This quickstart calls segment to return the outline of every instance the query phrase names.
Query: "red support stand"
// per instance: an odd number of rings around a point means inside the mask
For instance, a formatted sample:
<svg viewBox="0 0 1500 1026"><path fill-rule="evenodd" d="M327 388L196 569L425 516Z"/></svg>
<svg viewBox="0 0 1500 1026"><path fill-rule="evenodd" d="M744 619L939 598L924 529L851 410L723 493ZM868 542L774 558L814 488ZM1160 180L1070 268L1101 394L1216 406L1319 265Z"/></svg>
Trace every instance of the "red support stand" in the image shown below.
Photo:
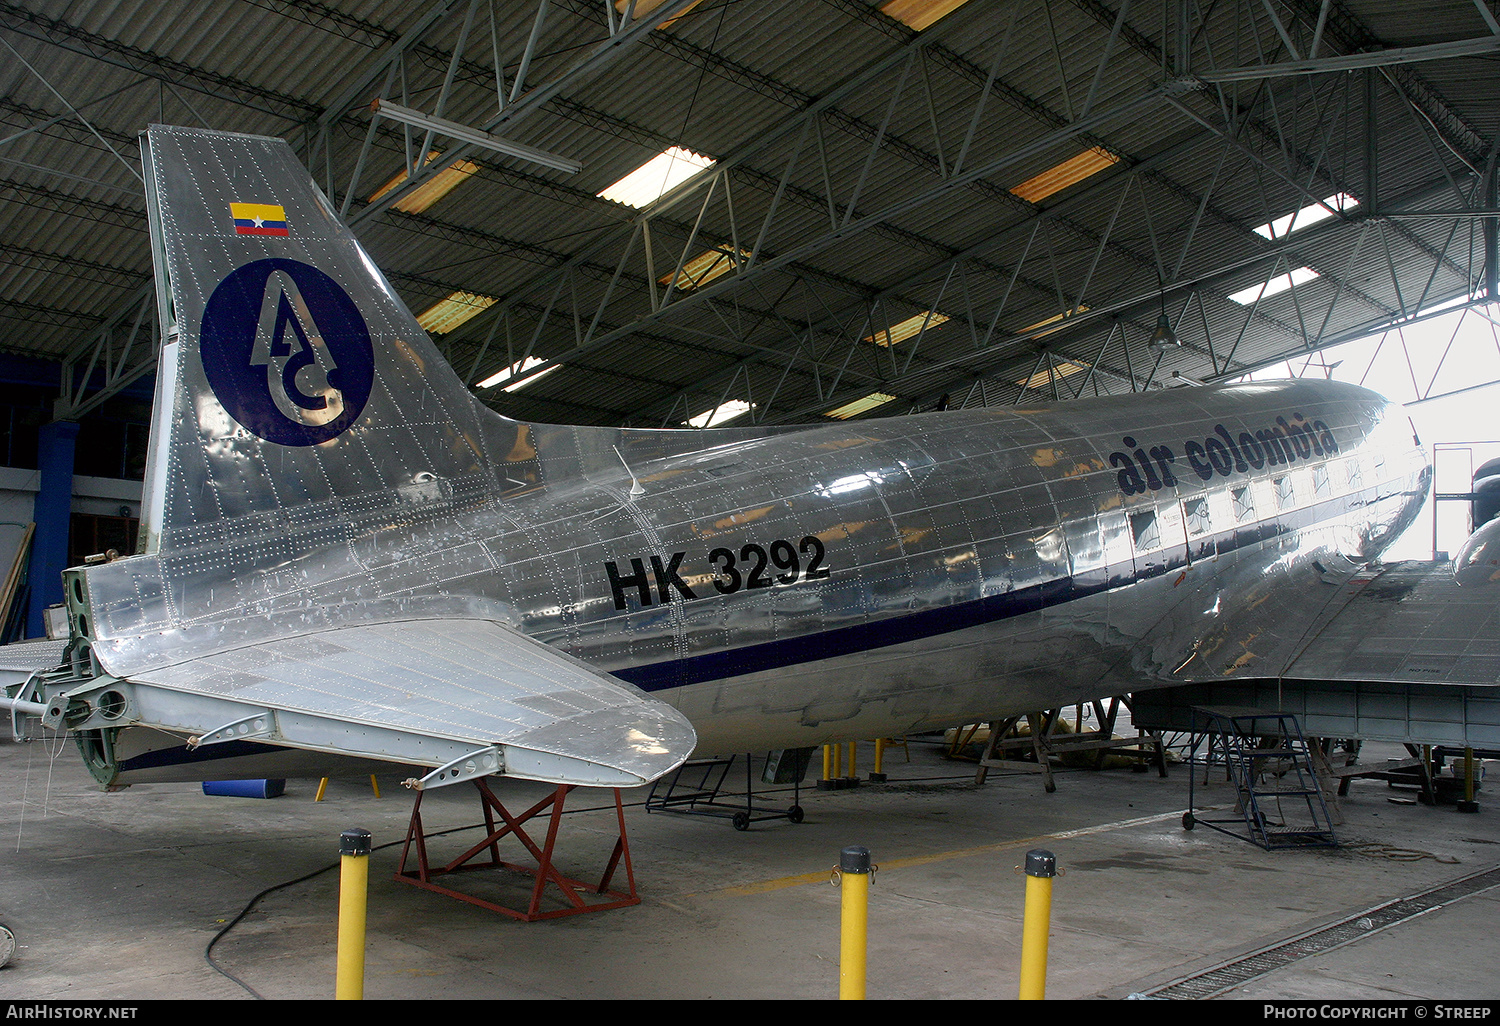
<svg viewBox="0 0 1500 1026"><path fill-rule="evenodd" d="M574 785L559 785L554 793L518 815L512 815L493 794L484 778L473 780L478 791L488 833L486 837L444 866L430 865L421 815L422 791L417 794L400 863L395 879L528 922L619 908L639 904L628 847L620 789L614 789L619 834L605 871L597 886L562 876L554 864L553 857L565 799ZM452 873L505 869L534 879L528 908L523 912L433 883L434 879ZM534 868L501 860L499 841L508 835L514 835L537 862ZM545 845L539 847L523 829L524 825L550 807ZM556 887L567 907L540 910L548 882ZM628 885L628 892L611 891L608 887L623 858ZM407 860L415 844L416 868L408 871ZM504 825L497 830L494 822L497 812ZM475 862L487 850L489 858Z"/></svg>

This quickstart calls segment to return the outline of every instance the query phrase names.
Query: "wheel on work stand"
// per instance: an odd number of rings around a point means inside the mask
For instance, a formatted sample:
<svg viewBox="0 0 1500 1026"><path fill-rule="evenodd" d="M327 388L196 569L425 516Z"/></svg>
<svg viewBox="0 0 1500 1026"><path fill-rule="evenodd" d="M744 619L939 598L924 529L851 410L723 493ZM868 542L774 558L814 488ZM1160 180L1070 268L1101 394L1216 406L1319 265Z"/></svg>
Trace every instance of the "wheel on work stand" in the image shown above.
<svg viewBox="0 0 1500 1026"><path fill-rule="evenodd" d="M4 924L0 922L0 968L4 967L12 957L16 947L14 933Z"/></svg>

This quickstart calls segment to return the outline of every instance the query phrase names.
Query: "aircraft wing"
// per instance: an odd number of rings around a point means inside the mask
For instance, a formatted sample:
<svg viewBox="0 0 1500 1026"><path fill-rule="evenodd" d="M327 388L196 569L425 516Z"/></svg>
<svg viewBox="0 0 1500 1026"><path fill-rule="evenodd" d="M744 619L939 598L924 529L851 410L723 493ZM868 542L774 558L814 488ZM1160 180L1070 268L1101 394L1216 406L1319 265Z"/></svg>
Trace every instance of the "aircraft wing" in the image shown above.
<svg viewBox="0 0 1500 1026"><path fill-rule="evenodd" d="M684 761L697 741L692 726L677 710L608 675L495 621L474 619L416 619L326 629L268 642L252 643L123 674L133 722L196 735L199 746L233 739L439 768L421 782L430 787L497 772L514 777L596 786L633 786L652 781ZM111 654L99 647L95 654L110 673Z"/></svg>
<svg viewBox="0 0 1500 1026"><path fill-rule="evenodd" d="M1500 685L1500 585L1458 586L1450 563L1408 561L1367 567L1353 572L1330 572L1316 562L1268 571L1256 564L1233 566L1193 577L1187 574L1177 603L1151 627L1152 640L1139 648L1177 684L1206 684L1266 680L1395 684Z"/></svg>
<svg viewBox="0 0 1500 1026"><path fill-rule="evenodd" d="M1459 587L1448 563L1394 563L1378 572L1360 573L1343 585L1344 593L1315 624L1280 675L1285 680L1348 681L1474 685L1500 685L1500 587Z"/></svg>

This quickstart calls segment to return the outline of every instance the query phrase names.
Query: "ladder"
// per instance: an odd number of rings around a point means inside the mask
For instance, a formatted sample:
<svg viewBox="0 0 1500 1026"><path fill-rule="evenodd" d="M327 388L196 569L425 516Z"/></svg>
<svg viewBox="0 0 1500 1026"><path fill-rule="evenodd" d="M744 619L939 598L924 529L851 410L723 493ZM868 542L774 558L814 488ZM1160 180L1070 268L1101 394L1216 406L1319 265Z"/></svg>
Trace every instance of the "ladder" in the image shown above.
<svg viewBox="0 0 1500 1026"><path fill-rule="evenodd" d="M1199 823L1241 838L1268 850L1304 847L1337 847L1331 818L1315 774L1310 748L1294 715L1281 712L1195 708L1190 757L1189 806L1183 817L1183 828L1191 830ZM1223 764L1236 793L1235 809L1241 819L1208 819L1195 812L1196 766L1203 762L1205 784L1214 765Z"/></svg>

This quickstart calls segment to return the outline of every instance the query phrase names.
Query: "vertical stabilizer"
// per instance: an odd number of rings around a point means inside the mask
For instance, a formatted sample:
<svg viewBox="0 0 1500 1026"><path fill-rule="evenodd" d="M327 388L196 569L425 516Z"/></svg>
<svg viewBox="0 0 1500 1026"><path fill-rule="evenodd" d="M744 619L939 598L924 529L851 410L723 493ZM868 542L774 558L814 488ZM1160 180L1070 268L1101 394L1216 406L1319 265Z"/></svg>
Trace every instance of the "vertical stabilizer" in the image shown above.
<svg viewBox="0 0 1500 1026"><path fill-rule="evenodd" d="M249 541L275 537L281 559L359 532L372 524L405 521L479 502L498 493L484 425L500 420L465 389L283 140L153 125L147 132L149 208L163 322L166 326L143 524L150 552L239 550L238 565L256 562Z"/></svg>

